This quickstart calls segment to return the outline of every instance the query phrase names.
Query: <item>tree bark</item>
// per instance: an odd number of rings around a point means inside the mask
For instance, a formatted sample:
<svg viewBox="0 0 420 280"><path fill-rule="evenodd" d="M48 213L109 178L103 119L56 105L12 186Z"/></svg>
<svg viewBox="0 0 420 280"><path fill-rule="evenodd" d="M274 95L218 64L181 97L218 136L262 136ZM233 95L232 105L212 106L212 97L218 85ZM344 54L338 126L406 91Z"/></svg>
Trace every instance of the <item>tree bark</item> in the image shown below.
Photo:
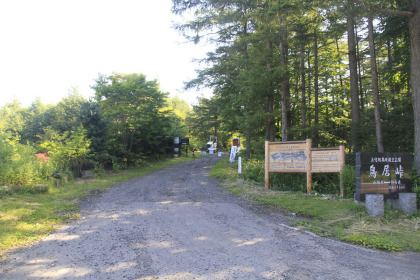
<svg viewBox="0 0 420 280"><path fill-rule="evenodd" d="M306 128L307 124L306 123L306 87L305 80L306 82L305 71L305 54L304 49L305 43L303 39L300 43L300 47L301 59L300 63L301 79L301 90L302 118L302 127L303 131L302 133L303 139L306 139Z"/></svg>
<svg viewBox="0 0 420 280"><path fill-rule="evenodd" d="M380 112L379 90L378 83L378 77L376 59L374 37L372 18L371 13L368 18L368 35L369 39L370 57L371 67L372 85L374 104L375 120L376 134L377 146L378 152L383 153L384 151L382 133L382 128Z"/></svg>
<svg viewBox="0 0 420 280"><path fill-rule="evenodd" d="M351 106L352 110L352 129L351 134L353 149L356 152L360 151L358 132L359 120L360 118L358 88L357 66L356 49L355 35L354 28L354 21L352 8L352 4L348 1L347 12L347 22L348 44L348 50L350 77Z"/></svg>
<svg viewBox="0 0 420 280"><path fill-rule="evenodd" d="M319 143L319 83L318 79L319 79L318 47L318 38L317 33L315 33L314 40L314 105L315 109L314 114L314 120L316 129L313 143L314 147L318 147Z"/></svg>
<svg viewBox="0 0 420 280"><path fill-rule="evenodd" d="M359 89L360 103L359 101L360 106L360 110L363 111L364 110L364 106L363 89L362 83L361 64L361 57L359 47L359 39L357 29L357 25L355 24L355 29L356 47L356 53L357 63L358 73Z"/></svg>
<svg viewBox="0 0 420 280"><path fill-rule="evenodd" d="M415 168L418 176L420 173L420 0L411 0L412 10L416 12L413 16L409 17L409 24L411 55L411 62L410 66L411 70L411 80L413 93L412 98L413 102L414 122L414 129L415 143L414 148Z"/></svg>
<svg viewBox="0 0 420 280"><path fill-rule="evenodd" d="M289 88L288 82L287 63L287 42L286 33L283 29L280 32L280 40L281 66L283 74L282 73L281 82L281 115L282 137L282 141L288 141L288 134L287 130L288 126L288 98L289 92L288 94ZM279 26L284 29L283 22L283 18L282 11L280 11L279 16Z"/></svg>
<svg viewBox="0 0 420 280"><path fill-rule="evenodd" d="M310 71L307 71L308 89L308 95L307 93L308 98L308 102L307 107L308 105L310 109L311 103L311 94L312 96L311 87L311 76ZM311 120L312 116L311 113L311 109L310 111L309 109L307 118L308 126L311 127ZM310 52L311 51L308 51L308 55L307 59L308 63L308 70L311 69Z"/></svg>
<svg viewBox="0 0 420 280"><path fill-rule="evenodd" d="M275 103L274 92L272 86L268 86L267 103L267 110L268 116L266 130L266 139L269 141L274 142L275 140L275 120L274 115ZM271 76L272 72L273 65L272 61L272 57L270 54L269 58L269 62L268 60L267 65L268 74ZM271 40L267 40L266 44L267 48L270 53L271 54L273 50L272 42Z"/></svg>
<svg viewBox="0 0 420 280"><path fill-rule="evenodd" d="M386 9L384 9L366 4L358 0L348 0L360 5L369 7L373 10L382 13L392 15L408 17L409 21L410 47L410 63L411 77L412 97L414 117L414 162L417 175L420 175L420 27L420 0L410 0L411 11L397 11Z"/></svg>
<svg viewBox="0 0 420 280"><path fill-rule="evenodd" d="M247 125L246 132L246 161L249 161L251 158L252 143L251 138L251 128L248 126ZM246 62L245 61L244 69L247 73L249 71L247 59L248 60L249 58L247 45L245 45L243 51L243 55ZM245 36L247 33L247 22L244 23L243 35ZM250 106L247 100L246 108L250 108L248 107Z"/></svg>

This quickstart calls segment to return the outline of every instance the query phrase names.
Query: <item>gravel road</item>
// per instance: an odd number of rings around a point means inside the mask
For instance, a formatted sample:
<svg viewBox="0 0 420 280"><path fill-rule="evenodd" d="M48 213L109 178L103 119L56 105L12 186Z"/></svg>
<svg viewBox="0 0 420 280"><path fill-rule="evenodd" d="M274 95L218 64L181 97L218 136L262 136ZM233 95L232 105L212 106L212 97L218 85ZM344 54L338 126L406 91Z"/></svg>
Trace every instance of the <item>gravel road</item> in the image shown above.
<svg viewBox="0 0 420 280"><path fill-rule="evenodd" d="M257 213L250 202L241 200L217 185L218 181L209 176L210 168L219 158L214 154L202 158L172 166L145 176L118 184L108 191L92 198L81 205L81 219L62 226L57 232L46 237L41 241L28 247L10 252L6 256L6 260L0 263L0 279L193 279L420 279L420 253L389 253L375 251L317 236L286 225L278 218Z"/></svg>

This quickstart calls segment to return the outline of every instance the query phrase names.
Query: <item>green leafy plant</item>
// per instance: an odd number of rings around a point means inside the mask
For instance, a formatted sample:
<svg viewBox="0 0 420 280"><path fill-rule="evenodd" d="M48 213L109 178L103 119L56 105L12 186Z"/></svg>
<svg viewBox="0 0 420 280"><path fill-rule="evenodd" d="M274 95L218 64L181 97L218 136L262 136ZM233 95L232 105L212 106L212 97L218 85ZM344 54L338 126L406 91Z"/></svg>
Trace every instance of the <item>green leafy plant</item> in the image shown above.
<svg viewBox="0 0 420 280"><path fill-rule="evenodd" d="M40 148L50 156L52 161L55 166L56 171L61 172L69 169L77 176L79 176L83 163L87 158L90 152L89 145L90 147L90 140L86 139L86 132L83 128L79 128L77 131L65 132L61 134L55 131L49 131L46 135L46 139L40 144Z"/></svg>
<svg viewBox="0 0 420 280"><path fill-rule="evenodd" d="M401 246L398 245L391 241L389 238L385 237L381 237L372 235L366 236L362 236L356 233L351 234L353 235L343 237L342 240L348 241L357 244L367 247L369 247L382 250L393 251L400 251L402 250Z"/></svg>
<svg viewBox="0 0 420 280"><path fill-rule="evenodd" d="M52 173L51 165L46 161L35 156L36 152L35 148L31 146L21 144L18 137L7 137L3 134L0 138L0 162L2 163L0 166L0 185L4 185L12 187L15 190L22 190L27 188L31 188L36 185L47 183L49 177Z"/></svg>
<svg viewBox="0 0 420 280"><path fill-rule="evenodd" d="M347 166L347 164L342 172L342 178L343 182L344 192L345 197L351 198L354 195L356 187L356 183L355 168L354 166Z"/></svg>

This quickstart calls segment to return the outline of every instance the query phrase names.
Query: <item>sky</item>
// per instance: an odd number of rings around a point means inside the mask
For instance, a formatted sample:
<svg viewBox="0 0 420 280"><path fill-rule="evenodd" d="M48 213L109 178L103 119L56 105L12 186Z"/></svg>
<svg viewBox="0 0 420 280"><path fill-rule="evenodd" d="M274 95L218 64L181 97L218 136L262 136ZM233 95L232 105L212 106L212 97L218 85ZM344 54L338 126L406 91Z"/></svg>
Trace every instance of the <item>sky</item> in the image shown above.
<svg viewBox="0 0 420 280"><path fill-rule="evenodd" d="M77 87L79 93L88 98L94 93L90 86L94 85L99 73L107 75L114 73L143 73L148 80L158 79L161 91L168 92L172 96L176 95L190 103L196 102L196 97L203 95L207 97L211 95L211 91L183 90L184 82L196 77L195 70L201 66L192 60L205 57L205 53L211 50L212 46L189 43L172 27L175 22L183 19L171 13L172 0L0 0L0 107L16 99L24 106L29 106L39 96L43 103L56 103L73 91L72 87Z"/></svg>

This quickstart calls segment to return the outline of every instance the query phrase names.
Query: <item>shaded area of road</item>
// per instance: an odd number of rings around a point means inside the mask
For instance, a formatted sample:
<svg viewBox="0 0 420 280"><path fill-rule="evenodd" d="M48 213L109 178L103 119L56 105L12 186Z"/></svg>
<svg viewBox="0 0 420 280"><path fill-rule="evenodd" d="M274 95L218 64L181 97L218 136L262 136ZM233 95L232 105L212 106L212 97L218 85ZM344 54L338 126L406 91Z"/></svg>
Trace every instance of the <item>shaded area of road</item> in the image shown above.
<svg viewBox="0 0 420 280"><path fill-rule="evenodd" d="M6 260L1 264L0 279L397 279L420 279L420 255L413 253L387 253L370 250L305 233L254 212L250 203L241 200L216 185L217 181L209 176L210 168L219 158L214 154L205 157L166 168L149 175L118 184L110 190L84 203L81 208L81 219L65 226L32 246L9 253Z"/></svg>

